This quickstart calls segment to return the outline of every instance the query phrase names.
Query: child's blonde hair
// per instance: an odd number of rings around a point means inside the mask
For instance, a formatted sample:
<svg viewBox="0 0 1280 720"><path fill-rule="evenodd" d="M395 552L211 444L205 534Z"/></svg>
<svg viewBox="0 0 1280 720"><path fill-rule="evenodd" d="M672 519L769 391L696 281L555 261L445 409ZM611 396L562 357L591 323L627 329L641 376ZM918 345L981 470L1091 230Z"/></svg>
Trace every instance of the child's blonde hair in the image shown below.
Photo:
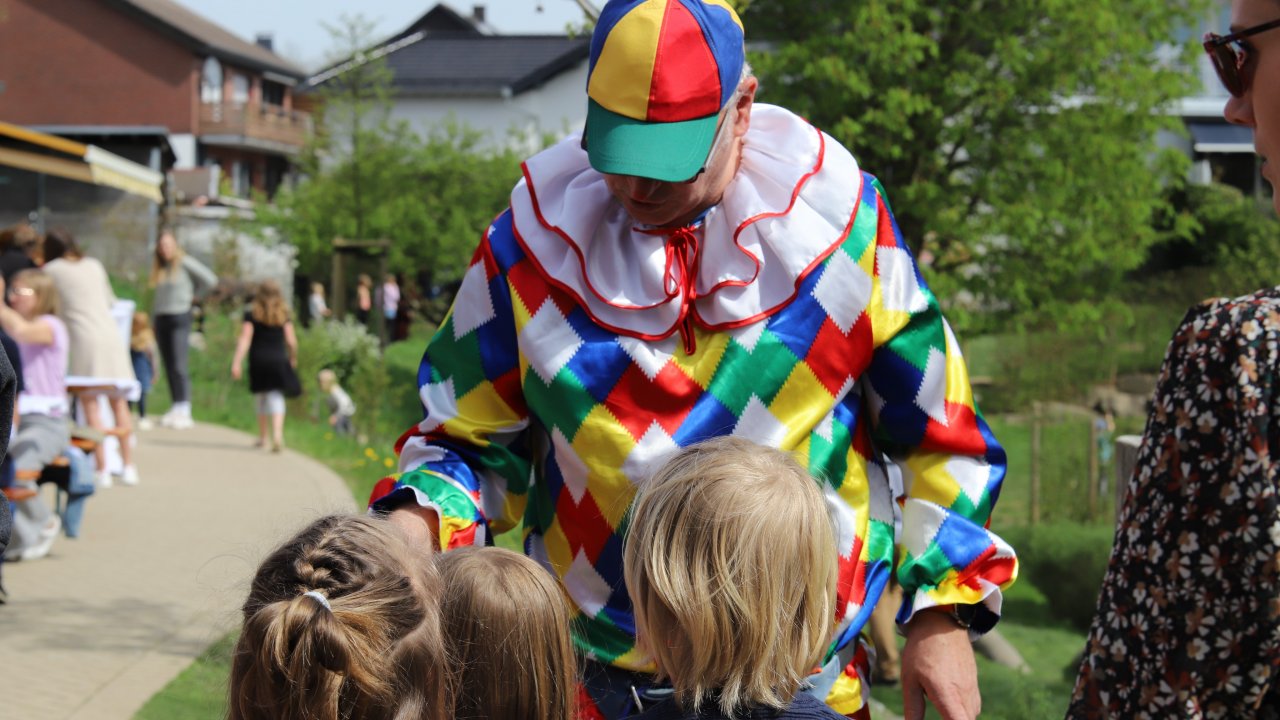
<svg viewBox="0 0 1280 720"><path fill-rule="evenodd" d="M259 566L243 608L243 629L234 651L229 686L229 720L412 720L446 718L451 699L445 647L439 621L439 578L429 557L414 551L399 530L388 521L365 516L337 515L318 519L271 554Z"/></svg>
<svg viewBox="0 0 1280 720"><path fill-rule="evenodd" d="M269 279L261 282L258 286L254 296L251 311L251 315L255 321L270 326L283 326L290 320L290 314L279 284L274 280Z"/></svg>
<svg viewBox="0 0 1280 720"><path fill-rule="evenodd" d="M46 315L59 315L61 311L61 303L60 296L52 276L39 269L24 269L14 275L9 284L10 288L24 287L33 291L35 299L31 311L34 317Z"/></svg>
<svg viewBox="0 0 1280 720"><path fill-rule="evenodd" d="M133 315L131 328L130 349L136 351L143 352L155 345L155 336L151 326L149 317L146 312L136 311Z"/></svg>
<svg viewBox="0 0 1280 720"><path fill-rule="evenodd" d="M457 668L455 718L518 718L522 720L574 720L576 685L575 659L570 635L568 606L549 572L527 557L498 547L454 549L440 556L437 562L444 589L441 613L452 661Z"/></svg>
<svg viewBox="0 0 1280 720"><path fill-rule="evenodd" d="M322 391L327 392L334 386L338 384L337 374L331 369L326 368L321 370L317 374L317 382Z"/></svg>
<svg viewBox="0 0 1280 720"><path fill-rule="evenodd" d="M660 676L671 680L679 705L687 712L699 712L704 701L715 700L727 716L757 706L785 709L810 673L821 663L833 632L837 555L832 524L819 484L787 453L734 437L720 437L678 451L641 489L633 506L624 553L625 580L633 604L640 648L654 658Z"/></svg>

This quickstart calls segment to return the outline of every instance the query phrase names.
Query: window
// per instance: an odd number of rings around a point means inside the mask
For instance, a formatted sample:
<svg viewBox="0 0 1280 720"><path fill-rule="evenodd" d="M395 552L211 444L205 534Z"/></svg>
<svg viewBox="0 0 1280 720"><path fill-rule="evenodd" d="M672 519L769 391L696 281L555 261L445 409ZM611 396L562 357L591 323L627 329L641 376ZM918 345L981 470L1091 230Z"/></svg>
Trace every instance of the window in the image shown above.
<svg viewBox="0 0 1280 720"><path fill-rule="evenodd" d="M223 72L220 64L214 57L206 58L202 71L200 89L202 102L208 104L218 104L222 102L223 88Z"/></svg>
<svg viewBox="0 0 1280 720"><path fill-rule="evenodd" d="M285 95L285 85L267 80L263 80L262 86L263 104L279 107L283 107Z"/></svg>
<svg viewBox="0 0 1280 720"><path fill-rule="evenodd" d="M248 76L235 72L232 76L232 102L239 105L247 104L249 100L249 91L250 85Z"/></svg>

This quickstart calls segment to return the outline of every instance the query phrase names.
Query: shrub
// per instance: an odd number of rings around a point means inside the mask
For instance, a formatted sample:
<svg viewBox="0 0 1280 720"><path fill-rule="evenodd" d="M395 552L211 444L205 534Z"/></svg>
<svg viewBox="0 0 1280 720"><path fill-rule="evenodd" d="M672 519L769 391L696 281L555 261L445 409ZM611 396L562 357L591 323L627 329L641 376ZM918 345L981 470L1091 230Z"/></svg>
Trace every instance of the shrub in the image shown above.
<svg viewBox="0 0 1280 720"><path fill-rule="evenodd" d="M390 384L387 371L382 360L378 339L370 333L366 327L349 318L345 321L319 322L299 332L298 372L305 388L315 388L313 408L319 408L320 417L328 416L316 384L317 372L326 368L333 370L342 386L351 396L357 407L355 425L363 434L374 435L383 411L385 398Z"/></svg>
<svg viewBox="0 0 1280 720"><path fill-rule="evenodd" d="M1001 534L1017 551L1020 559L1022 579L1031 582L1046 598L1053 616L1079 631L1087 631L1094 614L1099 590L1108 565L1115 528L1105 525L1087 525L1072 523L1053 523L1028 527L1003 529Z"/></svg>

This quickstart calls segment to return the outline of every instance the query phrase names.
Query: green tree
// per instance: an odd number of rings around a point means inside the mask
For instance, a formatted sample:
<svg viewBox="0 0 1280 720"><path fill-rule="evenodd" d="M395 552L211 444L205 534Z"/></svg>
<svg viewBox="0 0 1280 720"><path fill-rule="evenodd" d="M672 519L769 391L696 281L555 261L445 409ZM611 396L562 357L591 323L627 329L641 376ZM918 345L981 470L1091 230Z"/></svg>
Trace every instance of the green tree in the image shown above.
<svg viewBox="0 0 1280 720"><path fill-rule="evenodd" d="M315 133L297 161L302 180L294 187L281 190L274 205L260 208L256 224L264 231L268 228L297 249L299 270L313 277L327 277L331 266L334 239L390 241L388 269L405 272L427 285L447 286L464 272L475 243L497 212L506 205L510 189L520 175L520 156L506 148L484 149L482 134L449 121L422 138L405 123L391 120L392 76L379 54L358 49L370 47L368 22L344 17L340 26L332 29L338 49L334 56L347 58L322 73L317 95L320 101Z"/></svg>
<svg viewBox="0 0 1280 720"><path fill-rule="evenodd" d="M762 81L761 101L784 104L850 147L864 169L882 178L905 238L928 260L926 272L955 321L971 330L1044 322L1087 324L1097 322L1126 272L1140 264L1157 236L1152 219L1163 203L1162 186L1184 169L1178 157L1157 150L1156 133L1176 123L1164 111L1192 88L1191 43L1173 41L1207 13L1204 0L960 0L942 3L917 0L768 0L743 8L751 39L764 42L751 58Z"/></svg>

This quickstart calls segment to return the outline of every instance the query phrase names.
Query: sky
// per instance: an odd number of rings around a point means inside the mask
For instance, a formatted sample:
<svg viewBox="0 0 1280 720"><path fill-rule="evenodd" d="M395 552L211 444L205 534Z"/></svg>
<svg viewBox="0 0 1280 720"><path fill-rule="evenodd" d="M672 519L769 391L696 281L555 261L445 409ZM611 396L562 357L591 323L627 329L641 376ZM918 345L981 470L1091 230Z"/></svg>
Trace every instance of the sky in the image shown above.
<svg viewBox="0 0 1280 720"><path fill-rule="evenodd" d="M333 43L324 23L337 24L343 15L360 16L374 23L374 36L379 39L400 31L437 4L437 0L266 0L178 0L176 1L251 42L259 33L272 33L277 53L309 70L317 69L323 64ZM552 33L562 32L569 23L581 22L583 15L575 0L449 0L445 3L461 14L470 16L472 5L485 5L487 21L500 32L507 34Z"/></svg>

